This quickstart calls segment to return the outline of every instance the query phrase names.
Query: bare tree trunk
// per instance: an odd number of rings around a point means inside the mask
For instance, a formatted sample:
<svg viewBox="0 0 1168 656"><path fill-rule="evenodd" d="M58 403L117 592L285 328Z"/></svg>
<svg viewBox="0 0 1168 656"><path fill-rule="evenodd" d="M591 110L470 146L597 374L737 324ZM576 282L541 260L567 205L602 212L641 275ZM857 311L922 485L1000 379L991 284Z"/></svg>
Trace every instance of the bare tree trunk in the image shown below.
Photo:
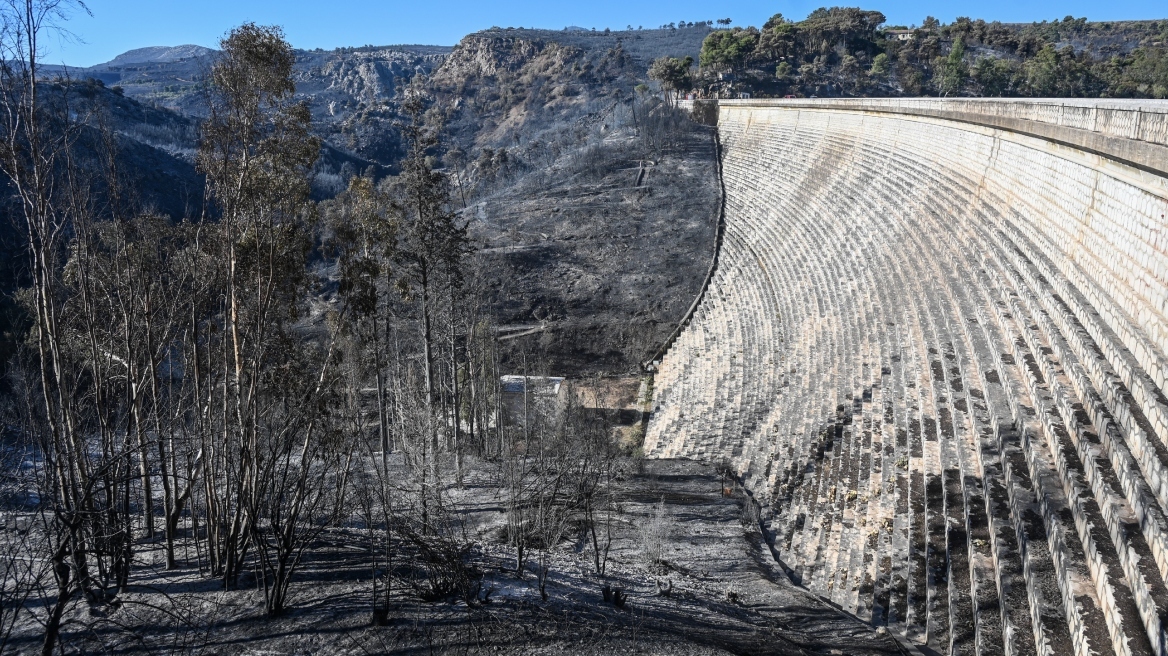
<svg viewBox="0 0 1168 656"><path fill-rule="evenodd" d="M45 626L41 652L42 656L53 656L60 633L61 622L64 612L72 598L73 592L71 577L71 568L67 560L67 546L70 540L62 537L61 545L56 549L51 559L53 570L57 583L57 597L50 610Z"/></svg>
<svg viewBox="0 0 1168 656"><path fill-rule="evenodd" d="M423 448L423 453L429 455L429 482L423 473L422 499L423 507L423 526L429 531L429 497L432 492L436 493L439 482L439 447L437 427L434 420L435 391L433 377L433 340L432 335L427 271L423 265L421 279L420 292L424 364L424 370L426 425L428 447ZM423 470L427 467L424 461Z"/></svg>
<svg viewBox="0 0 1168 656"><path fill-rule="evenodd" d="M387 471L390 446L386 401L386 388L384 374L385 366L381 341L377 321L376 310L372 316L373 325L372 334L374 345L374 351L378 413L378 425L382 457L382 468Z"/></svg>
<svg viewBox="0 0 1168 656"><path fill-rule="evenodd" d="M451 288L449 302L449 330L451 370L451 388L452 394L451 403L453 410L453 441L452 446L454 453L456 478L457 484L461 487L463 482L461 432L461 402L459 382L458 351L457 347L455 293Z"/></svg>

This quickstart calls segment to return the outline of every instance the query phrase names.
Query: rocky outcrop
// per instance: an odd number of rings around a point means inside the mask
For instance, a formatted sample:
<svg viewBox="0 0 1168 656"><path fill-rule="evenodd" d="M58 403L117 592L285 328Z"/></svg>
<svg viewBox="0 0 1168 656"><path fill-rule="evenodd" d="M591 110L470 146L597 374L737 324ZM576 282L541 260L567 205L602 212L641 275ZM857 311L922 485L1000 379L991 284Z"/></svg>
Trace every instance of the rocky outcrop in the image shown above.
<svg viewBox="0 0 1168 656"><path fill-rule="evenodd" d="M417 73L427 74L440 65L444 58L442 54L423 54L397 49L363 49L345 53L339 53L308 65L311 54L302 55L294 77L299 92L312 98L318 105L323 98L350 107L370 105L391 100L395 92L395 79L406 83Z"/></svg>
<svg viewBox="0 0 1168 656"><path fill-rule="evenodd" d="M539 57L544 60L535 67L547 71L555 67L562 68L565 63L580 57L583 53L580 49L542 40L486 34L480 35L475 34L467 37L458 45L436 73L434 81L438 83L493 77L506 72L515 73L526 67Z"/></svg>
<svg viewBox="0 0 1168 656"><path fill-rule="evenodd" d="M660 364L645 449L650 455L724 461L737 470L762 500L775 551L794 579L870 622L941 653L1164 654L1168 649L1168 353L1168 165L1168 102L865 101L722 102L718 124L724 146L725 232L717 272L690 324Z"/></svg>
<svg viewBox="0 0 1168 656"><path fill-rule="evenodd" d="M581 112L595 111L598 103L612 105L620 98L628 98L643 71L619 44L607 49L587 49L510 30L490 30L465 37L429 80L429 87L442 100L462 111L451 127L456 135L481 147L512 144L549 128L554 123L566 124L576 120Z"/></svg>

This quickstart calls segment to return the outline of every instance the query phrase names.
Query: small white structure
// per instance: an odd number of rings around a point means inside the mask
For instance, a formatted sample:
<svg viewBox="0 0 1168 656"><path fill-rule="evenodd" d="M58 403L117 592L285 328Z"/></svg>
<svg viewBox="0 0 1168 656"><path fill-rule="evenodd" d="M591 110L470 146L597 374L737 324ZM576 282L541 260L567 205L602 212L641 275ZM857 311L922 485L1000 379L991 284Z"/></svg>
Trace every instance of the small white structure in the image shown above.
<svg viewBox="0 0 1168 656"><path fill-rule="evenodd" d="M504 375L500 378L503 394L521 394L528 392L535 396L554 397L559 395L561 385L565 379L561 377L527 376L516 375Z"/></svg>
<svg viewBox="0 0 1168 656"><path fill-rule="evenodd" d="M527 418L541 415L549 417L559 413L561 406L561 391L565 378L559 377L505 375L500 377L502 396L502 404L504 412L516 424L526 424Z"/></svg>

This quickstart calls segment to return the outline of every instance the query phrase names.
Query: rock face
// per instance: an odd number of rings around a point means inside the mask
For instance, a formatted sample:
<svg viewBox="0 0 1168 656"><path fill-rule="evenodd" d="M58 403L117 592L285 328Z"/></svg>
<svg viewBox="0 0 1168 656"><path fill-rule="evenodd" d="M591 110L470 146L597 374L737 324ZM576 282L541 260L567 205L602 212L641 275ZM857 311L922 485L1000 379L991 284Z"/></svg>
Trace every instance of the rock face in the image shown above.
<svg viewBox="0 0 1168 656"><path fill-rule="evenodd" d="M495 76L505 71L515 72L527 65L533 59L548 50L550 61L562 66L564 62L579 56L581 50L554 43L508 36L490 35L473 35L464 39L455 49L436 74L436 81L441 82L451 79L468 79Z"/></svg>
<svg viewBox="0 0 1168 656"><path fill-rule="evenodd" d="M837 100L833 101L723 101L719 111L726 204L719 268L689 325L660 364L645 451L656 456L727 460L762 500L775 549L795 580L864 619L944 654L1164 654L1168 647L1168 381L1168 102Z"/></svg>
<svg viewBox="0 0 1168 656"><path fill-rule="evenodd" d="M403 45L306 51L297 49L293 74L298 98L309 104L318 135L334 148L361 159L357 171L372 163L391 167L400 156L398 135L392 124L399 118L396 111L399 88L420 74L427 75L439 67L449 51L448 47ZM167 108L195 118L204 116L206 111L203 91L207 74L219 51L195 46L145 48L126 52L107 63L72 71L71 76L81 79L92 77L108 85L121 87L126 96L147 104Z"/></svg>

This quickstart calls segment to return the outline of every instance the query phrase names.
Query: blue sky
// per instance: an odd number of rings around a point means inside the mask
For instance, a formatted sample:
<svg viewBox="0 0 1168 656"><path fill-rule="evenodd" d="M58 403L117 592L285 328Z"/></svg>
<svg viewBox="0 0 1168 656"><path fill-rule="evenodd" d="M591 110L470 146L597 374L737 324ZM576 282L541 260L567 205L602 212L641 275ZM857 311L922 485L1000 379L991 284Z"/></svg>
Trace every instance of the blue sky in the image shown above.
<svg viewBox="0 0 1168 656"><path fill-rule="evenodd" d="M71 42L53 42L45 62L85 66L107 61L123 51L144 46L194 44L214 47L219 37L233 26L246 21L282 25L292 45L305 48L413 43L452 45L467 33L495 25L560 29L566 25L619 29L628 25L650 27L681 20L694 21L731 17L736 25L760 24L777 11L797 20L821 5L856 5L883 11L891 23L917 23L930 14L948 23L959 15L1018 23L1073 16L1099 20L1168 18L1168 0L1058 0L962 0L942 2L915 0L867 0L863 1L799 0L778 1L730 0L715 2L690 0L650 1L591 0L570 3L563 0L518 0L491 2L480 0L314 0L88 0L91 17L77 11L67 25L78 38Z"/></svg>

